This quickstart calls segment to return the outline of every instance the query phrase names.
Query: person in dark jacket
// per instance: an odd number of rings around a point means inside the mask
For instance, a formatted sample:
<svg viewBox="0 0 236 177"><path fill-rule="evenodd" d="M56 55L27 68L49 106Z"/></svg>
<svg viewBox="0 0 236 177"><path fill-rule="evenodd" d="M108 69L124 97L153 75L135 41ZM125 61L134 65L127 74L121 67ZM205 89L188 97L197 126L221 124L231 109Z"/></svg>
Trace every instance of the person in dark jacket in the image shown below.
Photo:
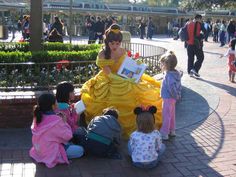
<svg viewBox="0 0 236 177"><path fill-rule="evenodd" d="M234 39L234 35L236 30L236 27L235 22L232 18L229 22L227 29L228 37L228 44L230 42L233 37Z"/></svg>
<svg viewBox="0 0 236 177"><path fill-rule="evenodd" d="M146 24L143 18L141 22L140 20L139 28L140 32L140 39L144 39L145 31Z"/></svg>
<svg viewBox="0 0 236 177"><path fill-rule="evenodd" d="M55 21L52 25L50 29L50 32L55 28L62 37L63 35L63 24L59 18L59 17L56 16L54 19Z"/></svg>
<svg viewBox="0 0 236 177"><path fill-rule="evenodd" d="M94 41L97 41L95 40L99 39L99 44L102 44L103 42L103 37L105 29L105 25L103 21L102 22L101 17L97 17L97 21L96 21L94 29L95 29L95 37Z"/></svg>
<svg viewBox="0 0 236 177"><path fill-rule="evenodd" d="M154 25L151 17L149 17L147 25L147 39L152 39L152 38L154 31L155 26Z"/></svg>
<svg viewBox="0 0 236 177"><path fill-rule="evenodd" d="M49 33L48 40L50 42L63 42L63 38L61 34L60 35L56 28L52 29L53 30Z"/></svg>
<svg viewBox="0 0 236 177"><path fill-rule="evenodd" d="M110 107L103 110L103 115L99 116L97 116L91 120L89 124L88 123L87 131L80 131L80 135L78 138L78 143L84 147L86 152L100 157L115 158L120 158L120 154L118 152L118 146L120 145L121 137L121 127L118 121L118 112L115 108Z"/></svg>
<svg viewBox="0 0 236 177"><path fill-rule="evenodd" d="M89 16L86 20L86 21L85 25L88 31L89 38L88 40L88 44L91 44L95 42L95 19L92 15L91 17Z"/></svg>

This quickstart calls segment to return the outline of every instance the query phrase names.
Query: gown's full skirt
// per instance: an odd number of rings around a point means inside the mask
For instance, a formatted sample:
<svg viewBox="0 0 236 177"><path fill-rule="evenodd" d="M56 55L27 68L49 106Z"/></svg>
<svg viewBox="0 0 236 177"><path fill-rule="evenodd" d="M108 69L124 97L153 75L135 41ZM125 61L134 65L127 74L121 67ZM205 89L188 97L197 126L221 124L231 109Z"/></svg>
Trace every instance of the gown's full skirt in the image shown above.
<svg viewBox="0 0 236 177"><path fill-rule="evenodd" d="M135 107L140 106L149 106L153 105L157 107L157 112L155 115L155 124L157 129L161 128L162 120L161 114L162 110L162 100L160 97L160 82L155 80L147 74L143 74L143 75L138 83L133 83L128 81L124 79L115 79L111 78L107 75L101 70L98 74L86 82L83 86L81 90L82 95L81 99L82 99L86 107L85 115L88 122L94 117L102 114L103 109L111 106L115 108L119 111L119 117L118 119L122 127L122 131L123 137L127 138L136 128L136 116L133 111Z"/></svg>

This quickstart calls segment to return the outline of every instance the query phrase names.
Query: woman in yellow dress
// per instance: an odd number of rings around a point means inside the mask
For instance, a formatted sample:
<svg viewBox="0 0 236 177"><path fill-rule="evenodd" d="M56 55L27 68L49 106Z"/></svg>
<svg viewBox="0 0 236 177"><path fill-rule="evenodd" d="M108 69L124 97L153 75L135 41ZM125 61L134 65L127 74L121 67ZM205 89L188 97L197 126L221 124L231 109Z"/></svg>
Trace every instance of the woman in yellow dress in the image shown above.
<svg viewBox="0 0 236 177"><path fill-rule="evenodd" d="M127 54L125 49L121 48L122 36L120 28L117 24L113 24L105 33L105 38L104 40L105 46L99 53L97 58L96 63L101 69L99 73L84 84L81 90L82 95L81 99L82 99L86 107L85 116L86 114L86 120L90 121L93 117L101 114L103 109L112 106L119 110L119 117L118 119L122 127L123 137L128 138L131 132L135 130L136 126L136 116L133 112L134 108L138 106L148 106L153 105L157 107L157 112L155 115L155 123L158 130L161 126L162 120L161 114L162 106L162 101L160 97L160 83L148 75L143 74L138 84L129 79L126 79L121 77L116 74L120 67Z"/></svg>

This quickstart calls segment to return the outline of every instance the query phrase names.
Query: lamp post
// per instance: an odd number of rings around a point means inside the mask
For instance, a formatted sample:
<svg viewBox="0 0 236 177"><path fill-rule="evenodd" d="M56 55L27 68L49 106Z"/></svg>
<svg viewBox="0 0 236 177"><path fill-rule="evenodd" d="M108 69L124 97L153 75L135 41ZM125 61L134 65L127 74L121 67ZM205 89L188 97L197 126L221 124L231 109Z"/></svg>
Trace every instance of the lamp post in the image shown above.
<svg viewBox="0 0 236 177"><path fill-rule="evenodd" d="M39 51L43 49L42 44L42 0L31 0L30 3L30 38L30 51Z"/></svg>
<svg viewBox="0 0 236 177"><path fill-rule="evenodd" d="M70 4L69 15L69 42L72 43L72 10L73 0L70 0Z"/></svg>

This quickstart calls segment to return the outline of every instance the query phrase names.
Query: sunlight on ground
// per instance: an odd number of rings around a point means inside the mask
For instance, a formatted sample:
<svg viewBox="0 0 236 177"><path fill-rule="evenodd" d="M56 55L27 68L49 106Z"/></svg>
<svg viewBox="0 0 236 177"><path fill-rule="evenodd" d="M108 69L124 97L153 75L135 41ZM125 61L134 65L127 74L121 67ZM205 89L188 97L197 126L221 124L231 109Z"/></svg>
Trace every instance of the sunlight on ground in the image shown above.
<svg viewBox="0 0 236 177"><path fill-rule="evenodd" d="M23 177L21 176L29 177L33 177L35 176L36 166L34 163L2 163L1 166L0 172L0 176L11 176L18 177L16 176Z"/></svg>

